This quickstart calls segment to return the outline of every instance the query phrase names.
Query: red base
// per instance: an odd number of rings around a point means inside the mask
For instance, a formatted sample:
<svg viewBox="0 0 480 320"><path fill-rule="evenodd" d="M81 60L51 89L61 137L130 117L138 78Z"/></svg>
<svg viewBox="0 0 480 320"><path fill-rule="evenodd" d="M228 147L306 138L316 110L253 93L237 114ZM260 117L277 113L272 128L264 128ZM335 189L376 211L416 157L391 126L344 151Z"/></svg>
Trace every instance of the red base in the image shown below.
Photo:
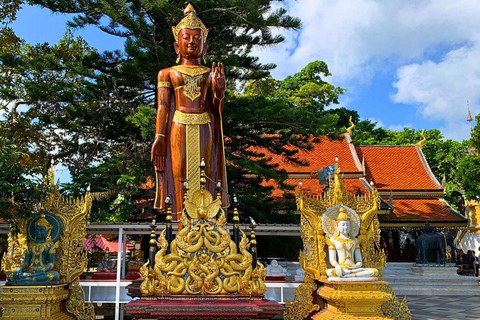
<svg viewBox="0 0 480 320"><path fill-rule="evenodd" d="M208 296L204 295L173 295L161 297L144 297L138 300L131 300L125 307L126 312L137 319L148 320L158 319L161 320L173 319L178 320L191 320L195 319L208 320L233 319L240 320L263 319L272 319L283 311L283 306L277 302L261 298L250 298L249 296L223 295Z"/></svg>
<svg viewBox="0 0 480 320"><path fill-rule="evenodd" d="M128 270L126 275L125 278L126 279L130 280L134 280L140 278L139 271L140 270Z"/></svg>
<svg viewBox="0 0 480 320"><path fill-rule="evenodd" d="M116 280L117 273L115 272L94 272L92 276L92 280Z"/></svg>
<svg viewBox="0 0 480 320"><path fill-rule="evenodd" d="M286 280L286 277L284 276L269 276L267 275L265 279L267 281L282 281L282 282Z"/></svg>
<svg viewBox="0 0 480 320"><path fill-rule="evenodd" d="M0 281L6 281L6 274L0 274Z"/></svg>

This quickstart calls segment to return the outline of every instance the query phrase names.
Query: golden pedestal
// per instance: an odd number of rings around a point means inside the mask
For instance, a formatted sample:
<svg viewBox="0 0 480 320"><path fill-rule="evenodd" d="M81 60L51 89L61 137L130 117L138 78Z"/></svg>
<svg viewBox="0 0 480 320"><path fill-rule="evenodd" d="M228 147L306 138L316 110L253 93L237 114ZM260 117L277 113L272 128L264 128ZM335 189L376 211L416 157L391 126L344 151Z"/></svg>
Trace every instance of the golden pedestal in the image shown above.
<svg viewBox="0 0 480 320"><path fill-rule="evenodd" d="M37 286L6 286L0 287L0 304L3 309L3 318L10 319L22 319L26 320L37 319L43 319L64 320L77 319L65 310L65 304L69 296L68 284L59 284L61 285Z"/></svg>
<svg viewBox="0 0 480 320"><path fill-rule="evenodd" d="M384 290L387 283L383 281L367 282L332 282L325 280L320 280L324 285L317 290L318 295L327 301L327 308L319 312L313 316L313 320L347 320L351 319L378 320L386 320L391 318L385 316L381 309L383 303L392 299L392 295Z"/></svg>

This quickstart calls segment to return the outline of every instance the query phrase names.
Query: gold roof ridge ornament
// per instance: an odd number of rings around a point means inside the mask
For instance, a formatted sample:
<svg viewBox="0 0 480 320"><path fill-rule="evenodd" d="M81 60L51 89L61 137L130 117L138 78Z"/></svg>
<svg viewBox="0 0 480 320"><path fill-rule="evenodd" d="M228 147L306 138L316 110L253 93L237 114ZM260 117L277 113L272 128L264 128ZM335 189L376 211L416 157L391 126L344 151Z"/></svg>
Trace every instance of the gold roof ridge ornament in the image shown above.
<svg viewBox="0 0 480 320"><path fill-rule="evenodd" d="M208 30L201 20L197 17L196 12L194 8L191 4L188 4L184 11L184 17L177 25L172 27L172 31L176 42L178 42L178 36L179 32L183 29L202 29L204 36L204 42L205 44L208 34Z"/></svg>
<svg viewBox="0 0 480 320"><path fill-rule="evenodd" d="M424 149L423 148L424 143L427 141L425 134L425 129L423 129L420 133L421 137L422 135L422 140L421 140L414 145L420 147L420 149Z"/></svg>
<svg viewBox="0 0 480 320"><path fill-rule="evenodd" d="M346 129L346 133L347 131L348 133L352 138L353 134L353 130L355 127L355 125L353 121L352 120L352 116L350 116L349 121L351 125L351 126Z"/></svg>

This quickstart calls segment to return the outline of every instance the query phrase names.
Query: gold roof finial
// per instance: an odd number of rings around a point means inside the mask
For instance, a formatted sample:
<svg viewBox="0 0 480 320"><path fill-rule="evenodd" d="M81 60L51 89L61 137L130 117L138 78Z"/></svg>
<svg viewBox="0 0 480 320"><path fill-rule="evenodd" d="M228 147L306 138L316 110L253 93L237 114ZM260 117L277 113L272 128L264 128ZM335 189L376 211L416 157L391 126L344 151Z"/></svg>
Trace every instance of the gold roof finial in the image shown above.
<svg viewBox="0 0 480 320"><path fill-rule="evenodd" d="M420 133L421 137L422 135L422 140L416 143L415 146L419 146L421 150L422 148L423 150L423 145L426 141L427 140L425 134L425 129L423 129Z"/></svg>
<svg viewBox="0 0 480 320"><path fill-rule="evenodd" d="M468 112L467 121L471 123L473 121L473 117L472 117L469 105L469 101L467 99L467 104Z"/></svg>
<svg viewBox="0 0 480 320"><path fill-rule="evenodd" d="M346 129L346 130L351 137L352 137L353 133L353 129L355 128L355 125L353 121L352 120L352 116L350 116L349 121L351 125L350 127Z"/></svg>
<svg viewBox="0 0 480 320"><path fill-rule="evenodd" d="M467 120L470 124L470 132L472 136L473 134L473 129L472 124L473 118L471 114L469 103L468 99L467 101L468 114L467 119Z"/></svg>
<svg viewBox="0 0 480 320"><path fill-rule="evenodd" d="M186 28L189 29L202 29L204 36L204 42L205 44L208 34L208 30L201 20L197 17L196 12L194 8L191 4L188 4L184 11L184 18L180 21L178 25L172 27L172 31L176 42L178 42L178 35L181 30Z"/></svg>

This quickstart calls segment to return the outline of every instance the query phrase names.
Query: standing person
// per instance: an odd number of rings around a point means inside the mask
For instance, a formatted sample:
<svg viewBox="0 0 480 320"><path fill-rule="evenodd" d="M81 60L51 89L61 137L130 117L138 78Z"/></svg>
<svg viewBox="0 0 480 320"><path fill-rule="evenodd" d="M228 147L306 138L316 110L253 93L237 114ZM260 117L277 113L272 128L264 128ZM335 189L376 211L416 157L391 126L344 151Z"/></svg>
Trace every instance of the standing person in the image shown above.
<svg viewBox="0 0 480 320"><path fill-rule="evenodd" d="M221 181L222 201L222 207L228 207L227 185L221 114L223 110L226 85L224 74L224 67L222 63L213 63L211 69L202 65L207 47L206 42L208 30L197 16L193 6L189 3L184 12L184 17L177 26L172 27L175 40L174 47L177 54L177 66L160 70L158 74L157 83L158 104L155 139L152 147L151 156L156 172L156 196L154 208L164 210L164 200L168 194L174 195L173 212L179 214L183 207L183 184L187 179L190 193L200 189L200 174L199 167L203 158L205 163L205 172L207 176L207 189L214 195L217 181Z"/></svg>
<svg viewBox="0 0 480 320"><path fill-rule="evenodd" d="M478 276L478 258L475 254L475 252L476 251L472 250L472 254L474 259L474 263L473 264L474 266L475 276L479 277Z"/></svg>

